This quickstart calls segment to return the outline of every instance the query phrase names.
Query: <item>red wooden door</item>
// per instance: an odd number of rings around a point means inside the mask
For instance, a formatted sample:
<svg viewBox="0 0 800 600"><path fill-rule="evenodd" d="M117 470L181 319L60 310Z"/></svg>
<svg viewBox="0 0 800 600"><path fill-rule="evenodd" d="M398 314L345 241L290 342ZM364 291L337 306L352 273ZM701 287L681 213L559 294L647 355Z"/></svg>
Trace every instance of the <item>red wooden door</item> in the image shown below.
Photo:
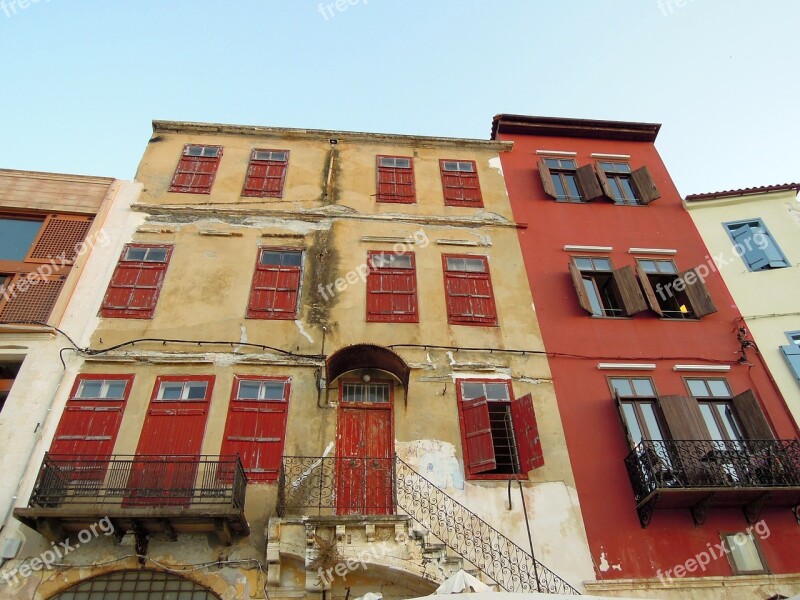
<svg viewBox="0 0 800 600"><path fill-rule="evenodd" d="M342 402L339 412L337 440L337 513L363 515L392 514L394 510L392 487L393 468L392 435L392 410L387 391L387 402L376 402L366 393L365 402Z"/></svg>
<svg viewBox="0 0 800 600"><path fill-rule="evenodd" d="M209 400L213 385L213 377L158 377L142 429L129 481L131 493L125 504L146 505L174 504L188 506L193 493L207 416Z"/></svg>

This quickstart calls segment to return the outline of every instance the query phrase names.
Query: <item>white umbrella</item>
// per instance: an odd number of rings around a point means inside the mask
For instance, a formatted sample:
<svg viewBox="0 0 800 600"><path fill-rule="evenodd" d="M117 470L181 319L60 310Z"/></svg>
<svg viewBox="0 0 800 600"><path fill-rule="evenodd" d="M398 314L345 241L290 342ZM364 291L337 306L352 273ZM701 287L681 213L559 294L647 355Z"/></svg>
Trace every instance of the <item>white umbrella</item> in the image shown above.
<svg viewBox="0 0 800 600"><path fill-rule="evenodd" d="M483 592L492 592L492 588L482 582L472 575L462 569L444 581L436 590L436 594L460 594L466 592L467 594L471 591L480 593Z"/></svg>
<svg viewBox="0 0 800 600"><path fill-rule="evenodd" d="M564 595L560 594L528 593L490 592L472 593L460 593L458 600L575 600L576 596ZM611 600L610 598L591 595L583 595L579 597L585 600ZM415 600L431 600L436 596L434 595L412 599ZM615 598L612 600L644 600L633 598Z"/></svg>
<svg viewBox="0 0 800 600"><path fill-rule="evenodd" d="M364 595L364 596L356 598L355 600L382 600L383 597L381 593L375 593L369 592L365 594Z"/></svg>

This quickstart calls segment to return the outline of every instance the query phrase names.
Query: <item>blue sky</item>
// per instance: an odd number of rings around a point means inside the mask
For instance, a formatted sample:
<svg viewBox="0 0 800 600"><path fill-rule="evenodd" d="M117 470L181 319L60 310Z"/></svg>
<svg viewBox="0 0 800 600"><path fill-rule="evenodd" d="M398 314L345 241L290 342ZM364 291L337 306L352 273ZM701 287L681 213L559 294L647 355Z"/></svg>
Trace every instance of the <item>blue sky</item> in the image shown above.
<svg viewBox="0 0 800 600"><path fill-rule="evenodd" d="M800 2L793 0L492 0L344 0L320 11L320 0L140 0L133 2L86 0L26 0L0 0L0 51L4 107L0 167L132 178L151 131L151 119L161 119L484 138L489 137L492 115L503 113L658 122L663 124L657 145L682 194L800 181L800 85L796 31L800 18Z"/></svg>

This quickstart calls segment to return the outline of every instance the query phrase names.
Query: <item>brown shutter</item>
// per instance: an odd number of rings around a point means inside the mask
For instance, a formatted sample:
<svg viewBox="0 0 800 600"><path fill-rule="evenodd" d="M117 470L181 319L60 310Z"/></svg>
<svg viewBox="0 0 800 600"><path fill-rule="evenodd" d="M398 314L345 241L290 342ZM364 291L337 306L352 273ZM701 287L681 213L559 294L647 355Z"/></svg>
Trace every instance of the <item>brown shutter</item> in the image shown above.
<svg viewBox="0 0 800 600"><path fill-rule="evenodd" d="M545 159L541 159L538 163L538 167L545 193L555 199L558 195L552 180L551 173L545 162Z"/></svg>
<svg viewBox="0 0 800 600"><path fill-rule="evenodd" d="M668 427L673 440L710 440L711 436L706 425L696 399L672 394L671 396L658 396L658 403Z"/></svg>
<svg viewBox="0 0 800 600"><path fill-rule="evenodd" d="M636 269L646 298L651 310L652 310L660 316L663 316L663 312L656 296L656 293L651 284L647 273L637 264Z"/></svg>
<svg viewBox="0 0 800 600"><path fill-rule="evenodd" d="M516 440L521 473L525 474L544 465L544 459L542 446L532 398L531 394L527 394L511 403L511 409L513 428Z"/></svg>
<svg viewBox="0 0 800 600"><path fill-rule="evenodd" d="M614 271L613 278L619 291L625 313L630 316L646 310L648 306L642 294L633 271L632 267L628 265Z"/></svg>
<svg viewBox="0 0 800 600"><path fill-rule="evenodd" d="M775 436L752 390L748 390L732 398L733 405L749 439L754 440L774 440Z"/></svg>
<svg viewBox="0 0 800 600"><path fill-rule="evenodd" d="M64 277L40 277L35 272L29 275L35 278L30 279L24 274L17 275L5 289L5 297L0 295L0 322L7 323L46 323L57 300L64 282ZM17 286L23 281L27 282L27 286L23 284L24 290Z"/></svg>
<svg viewBox="0 0 800 600"><path fill-rule="evenodd" d="M580 271L576 265L571 260L568 266L579 301L580 306L590 314L594 314L591 304L585 290L582 276Z"/></svg>
<svg viewBox="0 0 800 600"><path fill-rule="evenodd" d="M694 273L695 282L690 285L685 285L685 290L696 316L701 317L718 311L717 310L702 279L697 273L695 269L691 269L679 274L679 278L686 282L686 275L689 273Z"/></svg>
<svg viewBox="0 0 800 600"><path fill-rule="evenodd" d="M618 391L614 390L614 398L617 408L622 428L626 436L628 441L631 448L635 448L640 440L634 440L630 432L622 405L621 399L619 395Z"/></svg>
<svg viewBox="0 0 800 600"><path fill-rule="evenodd" d="M640 202L644 204L648 204L653 201L661 197L660 193L657 188L647 167L644 166L632 172L631 178L638 193Z"/></svg>
<svg viewBox="0 0 800 600"><path fill-rule="evenodd" d="M576 176L582 195L584 201L589 201L594 200L603 196L603 189L600 185L592 165L585 165L576 169Z"/></svg>
<svg viewBox="0 0 800 600"><path fill-rule="evenodd" d="M615 199L613 191L609 183L604 171L600 165L599 160L595 164L596 175L602 190L605 197L613 202Z"/></svg>
<svg viewBox="0 0 800 600"><path fill-rule="evenodd" d="M85 216L49 215L44 222L42 228L27 257L25 262L48 263L52 258L60 267L63 262L72 264L92 223L92 217Z"/></svg>

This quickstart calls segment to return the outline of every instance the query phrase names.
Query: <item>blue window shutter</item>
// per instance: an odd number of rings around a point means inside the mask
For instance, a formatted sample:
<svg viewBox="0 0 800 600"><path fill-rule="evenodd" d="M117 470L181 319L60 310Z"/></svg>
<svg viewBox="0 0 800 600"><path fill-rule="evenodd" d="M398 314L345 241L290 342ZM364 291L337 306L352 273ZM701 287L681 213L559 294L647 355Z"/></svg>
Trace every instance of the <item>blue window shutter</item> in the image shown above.
<svg viewBox="0 0 800 600"><path fill-rule="evenodd" d="M731 231L731 235L736 243L741 248L742 258L748 265L751 270L760 270L770 265L770 261L765 252L760 249L753 239L754 232L747 224L736 229Z"/></svg>
<svg viewBox="0 0 800 600"><path fill-rule="evenodd" d="M791 344L780 347L789 365L800 383L800 346L794 344Z"/></svg>

